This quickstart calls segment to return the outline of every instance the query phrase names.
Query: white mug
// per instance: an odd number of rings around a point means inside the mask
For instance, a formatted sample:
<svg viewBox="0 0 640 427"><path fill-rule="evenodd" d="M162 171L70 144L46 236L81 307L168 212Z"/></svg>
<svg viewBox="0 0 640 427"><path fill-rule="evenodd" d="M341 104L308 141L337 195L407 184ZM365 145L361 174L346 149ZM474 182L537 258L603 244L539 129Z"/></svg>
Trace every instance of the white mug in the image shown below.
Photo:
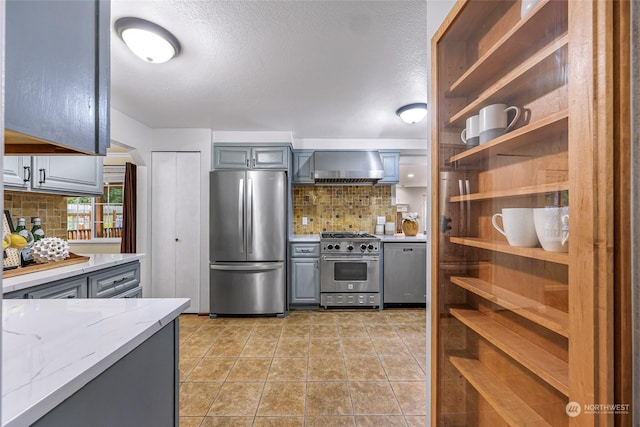
<svg viewBox="0 0 640 427"><path fill-rule="evenodd" d="M481 109L479 115L479 143L482 144L500 136L509 131L513 127L520 117L521 113L521 108L514 106L507 107L506 104L492 104ZM511 122L508 122L508 111L515 111L515 115Z"/></svg>
<svg viewBox="0 0 640 427"><path fill-rule="evenodd" d="M506 237L508 242L511 246L522 247L536 247L538 243L533 217L533 208L506 208L501 210L503 212L494 214L492 218L492 223L495 229ZM501 217L504 228L499 227L496 220Z"/></svg>
<svg viewBox="0 0 640 427"><path fill-rule="evenodd" d="M469 147L473 147L479 145L479 114L474 116L470 116L466 121L466 127L461 133L461 141Z"/></svg>
<svg viewBox="0 0 640 427"><path fill-rule="evenodd" d="M569 236L568 227L568 222L569 218L568 211L568 207L546 207L542 208L537 208L533 210L536 233L543 249L552 252L568 252L568 240Z"/></svg>
<svg viewBox="0 0 640 427"><path fill-rule="evenodd" d="M521 18L523 18L538 4L540 0L522 0L521 3Z"/></svg>

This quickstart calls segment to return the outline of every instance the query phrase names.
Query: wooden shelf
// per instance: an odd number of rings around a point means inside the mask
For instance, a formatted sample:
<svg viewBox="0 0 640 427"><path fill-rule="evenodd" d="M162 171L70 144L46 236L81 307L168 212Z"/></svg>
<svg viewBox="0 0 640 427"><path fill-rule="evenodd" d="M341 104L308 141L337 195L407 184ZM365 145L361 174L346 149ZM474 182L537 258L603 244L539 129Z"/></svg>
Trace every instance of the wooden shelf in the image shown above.
<svg viewBox="0 0 640 427"><path fill-rule="evenodd" d="M478 111L484 105L493 100L497 100L503 97L506 92L508 92L509 86L526 77L528 73L541 64L559 50L567 47L568 43L568 36L566 33L554 41L544 48L539 51L510 72L506 74L495 83L484 91L473 101L464 108L450 118L447 125L454 127L462 127L465 119L473 113Z"/></svg>
<svg viewBox="0 0 640 427"><path fill-rule="evenodd" d="M447 96L454 97L467 96L476 88L482 86L488 76L496 75L506 64L519 58L530 45L530 40L536 40L542 38L548 30L548 24L557 22L558 18L567 16L567 5L560 2L547 0L540 3L508 32L490 49L472 65L468 69L463 75L450 86Z"/></svg>
<svg viewBox="0 0 640 427"><path fill-rule="evenodd" d="M507 133L484 144L471 148L449 158L449 163L458 162L459 165L468 164L497 155L511 152L515 148L529 144L545 140L554 135L568 131L568 110L563 110Z"/></svg>
<svg viewBox="0 0 640 427"><path fill-rule="evenodd" d="M536 375L551 386L568 397L568 389L569 375L567 363L504 326L476 310L451 308L450 313L464 324L493 345Z"/></svg>
<svg viewBox="0 0 640 427"><path fill-rule="evenodd" d="M450 278L451 282L483 298L509 310L518 315L531 321L556 333L568 338L569 334L569 314L513 292L501 287L477 278L468 277L452 276Z"/></svg>
<svg viewBox="0 0 640 427"><path fill-rule="evenodd" d="M549 426L551 425L512 391L507 384L497 379L495 375L486 368L478 360L455 357L450 357L449 360L465 378L477 391L496 411L509 425L516 426Z"/></svg>
<svg viewBox="0 0 640 427"><path fill-rule="evenodd" d="M568 190L569 186L569 182L560 182L558 183L554 183L523 187L505 190L500 190L478 193L473 193L468 195L456 196L450 197L450 202L471 201L487 200L491 199L500 198L524 196Z"/></svg>
<svg viewBox="0 0 640 427"><path fill-rule="evenodd" d="M500 242L468 237L450 237L450 242L457 244L484 249L538 260L551 262L559 264L568 265L569 261L568 253L551 252L538 248L530 248L510 246L507 242Z"/></svg>

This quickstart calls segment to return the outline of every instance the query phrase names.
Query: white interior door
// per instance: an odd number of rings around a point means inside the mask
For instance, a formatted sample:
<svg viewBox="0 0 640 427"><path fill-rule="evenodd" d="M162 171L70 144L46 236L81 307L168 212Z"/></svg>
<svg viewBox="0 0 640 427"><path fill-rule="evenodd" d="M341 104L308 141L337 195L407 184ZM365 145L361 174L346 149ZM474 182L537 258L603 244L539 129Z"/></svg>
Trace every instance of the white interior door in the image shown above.
<svg viewBox="0 0 640 427"><path fill-rule="evenodd" d="M185 297L191 299L191 305L185 312L199 312L200 266L200 193L200 153L188 152L152 152L152 196L151 207L152 211L151 292L152 297Z"/></svg>
<svg viewBox="0 0 640 427"><path fill-rule="evenodd" d="M175 256L176 268L176 297L182 297L191 298L191 307L186 311L195 313L199 311L201 244L201 234L200 230L201 218L201 198L200 153L194 152L177 153L176 160L176 173L177 191L175 216L176 228L176 252Z"/></svg>

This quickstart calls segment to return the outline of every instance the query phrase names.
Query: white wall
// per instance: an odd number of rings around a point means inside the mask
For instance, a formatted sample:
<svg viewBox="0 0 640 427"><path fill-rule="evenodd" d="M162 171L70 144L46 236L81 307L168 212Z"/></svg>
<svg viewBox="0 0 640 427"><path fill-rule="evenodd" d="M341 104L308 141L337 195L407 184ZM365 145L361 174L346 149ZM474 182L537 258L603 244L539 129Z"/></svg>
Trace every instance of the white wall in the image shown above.
<svg viewBox="0 0 640 427"><path fill-rule="evenodd" d="M149 180L150 150L153 137L153 130L112 108L111 113L111 140L131 149L130 154L137 166L137 196L138 200L136 217L137 223L136 249L138 253L150 254L150 233L148 209L149 204L150 186ZM141 266L141 282L143 286L143 297L151 297L150 270L150 257L147 256L140 260Z"/></svg>
<svg viewBox="0 0 640 427"><path fill-rule="evenodd" d="M396 204L409 204L409 212L417 212L420 216L418 221L419 225L418 233L423 233L426 228L426 211L425 196L427 195L426 191L426 187L402 187L396 186Z"/></svg>

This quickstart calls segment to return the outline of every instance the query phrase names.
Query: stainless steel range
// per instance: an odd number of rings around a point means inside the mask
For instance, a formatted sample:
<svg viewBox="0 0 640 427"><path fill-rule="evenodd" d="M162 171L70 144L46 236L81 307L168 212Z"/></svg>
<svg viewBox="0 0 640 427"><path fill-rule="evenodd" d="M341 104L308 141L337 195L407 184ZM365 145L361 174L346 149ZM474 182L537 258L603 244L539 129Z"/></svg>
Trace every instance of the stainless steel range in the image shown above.
<svg viewBox="0 0 640 427"><path fill-rule="evenodd" d="M321 282L321 305L326 308L331 307L361 306L366 307L380 307L380 238L367 233L341 232L321 232L321 249L320 276Z"/></svg>

